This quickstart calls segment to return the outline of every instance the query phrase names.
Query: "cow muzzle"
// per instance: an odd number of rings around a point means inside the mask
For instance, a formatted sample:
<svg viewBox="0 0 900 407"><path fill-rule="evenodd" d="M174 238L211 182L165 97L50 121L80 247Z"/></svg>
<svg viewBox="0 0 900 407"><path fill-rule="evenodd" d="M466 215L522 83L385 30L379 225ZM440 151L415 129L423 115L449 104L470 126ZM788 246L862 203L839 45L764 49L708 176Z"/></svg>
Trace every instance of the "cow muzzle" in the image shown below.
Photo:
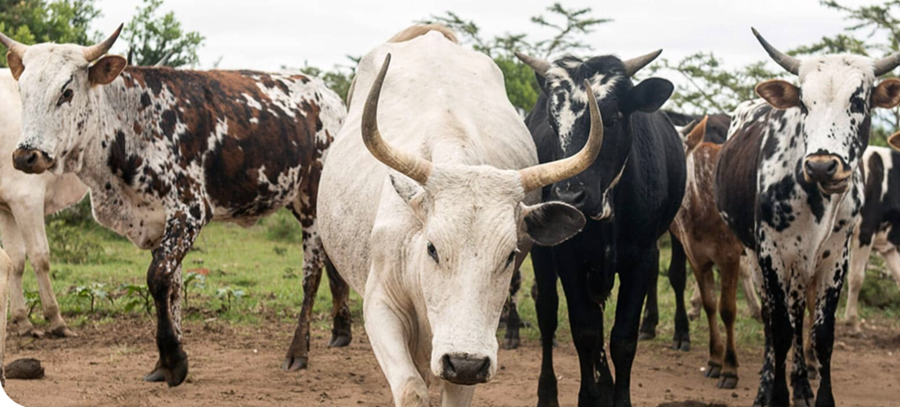
<svg viewBox="0 0 900 407"><path fill-rule="evenodd" d="M13 164L16 169L29 174L39 174L44 172L51 168L55 164L55 160L50 157L47 153L36 149L28 149L18 148L13 153Z"/></svg>
<svg viewBox="0 0 900 407"><path fill-rule="evenodd" d="M812 183L816 183L821 192L825 194L838 194L848 191L852 172L847 168L837 156L830 154L810 155L804 160L803 171L805 181Z"/></svg>
<svg viewBox="0 0 900 407"><path fill-rule="evenodd" d="M488 357L475 356L466 354L444 354L441 359L442 370L441 373L441 379L460 385L473 385L487 382L490 378L491 359Z"/></svg>

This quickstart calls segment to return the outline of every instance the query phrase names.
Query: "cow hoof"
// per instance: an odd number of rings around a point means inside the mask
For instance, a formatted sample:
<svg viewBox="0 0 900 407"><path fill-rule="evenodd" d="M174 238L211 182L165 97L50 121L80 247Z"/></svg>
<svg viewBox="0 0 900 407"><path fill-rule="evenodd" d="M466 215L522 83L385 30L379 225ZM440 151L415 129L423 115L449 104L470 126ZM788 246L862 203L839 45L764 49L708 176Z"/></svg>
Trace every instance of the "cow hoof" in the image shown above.
<svg viewBox="0 0 900 407"><path fill-rule="evenodd" d="M814 397L810 396L807 397L793 398L793 405L796 407L813 407L815 406L815 402Z"/></svg>
<svg viewBox="0 0 900 407"><path fill-rule="evenodd" d="M157 367L155 370L145 376L144 376L143 380L147 382L161 382L165 380L165 376L161 368Z"/></svg>
<svg viewBox="0 0 900 407"><path fill-rule="evenodd" d="M74 338L79 336L76 333L70 330L67 326L63 325L52 330L51 332L55 337L66 338Z"/></svg>
<svg viewBox="0 0 900 407"><path fill-rule="evenodd" d="M707 369L704 373L704 376L708 378L718 378L721 376L721 372L722 366L718 364L713 363L709 363Z"/></svg>
<svg viewBox="0 0 900 407"><path fill-rule="evenodd" d="M638 339L641 341L651 340L655 338L657 333L653 332L641 332Z"/></svg>
<svg viewBox="0 0 900 407"><path fill-rule="evenodd" d="M18 332L18 335L22 337L30 337L38 339L42 339L44 336L44 332L40 330L36 329L32 326L22 327Z"/></svg>
<svg viewBox="0 0 900 407"><path fill-rule="evenodd" d="M348 334L339 334L337 335L333 335L328 344L328 348L339 348L348 346L352 340L352 336Z"/></svg>
<svg viewBox="0 0 900 407"><path fill-rule="evenodd" d="M513 350L518 348L520 344L520 339L518 338L505 338L503 345L503 348L507 350Z"/></svg>
<svg viewBox="0 0 900 407"><path fill-rule="evenodd" d="M735 389L738 382L738 377L733 373L725 373L721 375L721 376L717 384L717 388L722 389Z"/></svg>
<svg viewBox="0 0 900 407"><path fill-rule="evenodd" d="M690 340L675 340L674 342L673 340L673 345L672 349L678 351L690 352Z"/></svg>
<svg viewBox="0 0 900 407"><path fill-rule="evenodd" d="M308 357L293 357L289 356L285 358L282 368L282 370L287 371L297 371L302 370L307 368L308 364Z"/></svg>

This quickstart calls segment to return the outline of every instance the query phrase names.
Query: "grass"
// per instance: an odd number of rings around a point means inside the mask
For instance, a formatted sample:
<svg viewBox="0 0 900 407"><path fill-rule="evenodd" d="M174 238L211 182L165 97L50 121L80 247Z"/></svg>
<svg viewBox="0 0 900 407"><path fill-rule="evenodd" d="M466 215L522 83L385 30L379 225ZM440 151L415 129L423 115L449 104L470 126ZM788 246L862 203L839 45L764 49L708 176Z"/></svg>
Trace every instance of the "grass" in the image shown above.
<svg viewBox="0 0 900 407"><path fill-rule="evenodd" d="M212 317L235 324L254 324L271 320L295 323L302 299L302 254L300 226L289 212L283 210L247 229L231 224L214 223L206 227L183 263L185 278L190 271L206 275L198 285L197 280L190 282L185 319L204 320ZM146 286L146 271L150 261L150 252L137 249L131 243L92 223L61 232L69 241L62 248L51 233L51 246L55 256L71 260L67 262L54 261L52 268L53 286L63 314L71 326L115 321L116 316L126 314L150 316L146 313L140 288ZM863 318L877 316L895 320L900 316L900 300L889 303L878 300L887 295L900 298L895 283L877 271L881 263L874 261L866 281L860 311ZM658 287L660 306L660 324L657 329L657 341L670 342L673 333L674 297L666 275L670 254L667 237L661 240L660 278ZM520 332L525 339L539 339L533 300L529 293L534 280L530 259L522 265L523 282L519 297L520 315L529 325ZM737 330L738 343L760 346L763 342L762 325L748 317L743 294L739 289ZM313 323L320 328L330 328L331 297L325 273L315 302ZM565 296L560 295L558 340L570 340ZM705 316L691 323L692 342L703 345L708 337ZM64 255L73 245L70 239L81 239L99 253L71 257ZM362 321L361 298L354 291L350 299L350 308L358 330ZM79 287L101 287L107 298L95 300L92 313L89 295L79 294ZM615 289L605 314L607 336L615 318ZM26 270L25 287L27 293L37 293L37 285L30 267ZM32 314L33 323L44 324L38 305ZM687 300L693 289L693 277L689 277ZM866 301L866 292L876 298ZM879 307L867 306L865 302L876 303Z"/></svg>

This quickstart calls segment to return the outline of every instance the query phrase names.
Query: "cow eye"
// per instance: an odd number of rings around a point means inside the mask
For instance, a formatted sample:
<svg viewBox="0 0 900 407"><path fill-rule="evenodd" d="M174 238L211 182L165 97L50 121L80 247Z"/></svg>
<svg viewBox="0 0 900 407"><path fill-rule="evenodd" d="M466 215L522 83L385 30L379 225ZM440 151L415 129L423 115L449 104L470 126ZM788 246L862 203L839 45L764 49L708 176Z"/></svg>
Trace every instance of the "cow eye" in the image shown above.
<svg viewBox="0 0 900 407"><path fill-rule="evenodd" d="M518 255L518 250L513 250L508 257L506 263L506 267L509 267L516 258L517 253Z"/></svg>
<svg viewBox="0 0 900 407"><path fill-rule="evenodd" d="M604 127L612 128L617 126L620 119L621 121L622 117L622 113L620 112L616 112L616 113L609 118L609 119L604 121Z"/></svg>
<svg viewBox="0 0 900 407"><path fill-rule="evenodd" d="M436 263L439 263L439 259L438 254L434 245L430 242L428 242L427 245L427 249L428 253L433 259Z"/></svg>
<svg viewBox="0 0 900 407"><path fill-rule="evenodd" d="M73 95L73 91L70 89L66 89L60 97L57 103L57 106L60 106L64 103L70 102L72 99Z"/></svg>

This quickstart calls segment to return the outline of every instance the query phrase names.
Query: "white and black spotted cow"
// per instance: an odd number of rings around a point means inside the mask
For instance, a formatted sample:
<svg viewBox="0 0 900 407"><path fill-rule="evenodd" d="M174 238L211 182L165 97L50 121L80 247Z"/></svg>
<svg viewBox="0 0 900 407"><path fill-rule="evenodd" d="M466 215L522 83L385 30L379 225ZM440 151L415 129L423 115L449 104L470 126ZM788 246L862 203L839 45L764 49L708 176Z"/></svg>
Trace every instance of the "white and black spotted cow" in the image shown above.
<svg viewBox="0 0 900 407"><path fill-rule="evenodd" d="M863 200L862 174L858 167L868 142L873 107L890 108L900 104L900 79L887 79L876 85L875 78L893 69L900 61L900 53L882 60L847 54L812 57L802 61L786 55L770 45L754 30L756 37L772 58L799 79L799 87L782 80L769 80L758 85L756 91L764 100L744 102L734 112L728 140L721 150L716 177L716 200L723 217L744 245L760 270L766 338L765 360L755 404L761 406L787 406L790 402L785 371L787 353L794 344L792 383L795 406L834 406L831 371L835 315L840 293L849 264L849 243ZM809 383L802 347L803 317L808 291L812 287L816 301L811 337L812 346L820 363L820 384L815 398Z"/></svg>
<svg viewBox="0 0 900 407"><path fill-rule="evenodd" d="M848 296L845 311L845 317L857 333L861 331L857 307L859 293L864 281L866 268L870 254L873 249L882 256L896 283L900 286L900 228L900 153L883 147L869 147L863 156L863 162L865 178L865 197L860 219L851 244L851 265L848 278Z"/></svg>
<svg viewBox="0 0 900 407"><path fill-rule="evenodd" d="M144 379L179 385L188 374L187 356L181 345L180 306L181 263L203 226L212 221L228 221L248 226L281 208L288 207L303 226L305 298L299 326L284 364L287 369L306 366L309 315L325 259L315 220L318 181L325 153L346 115L339 97L317 80L300 75L289 76L247 71L178 71L166 68L126 67L125 57L104 55L118 37L121 27L103 43L88 47L66 44L40 44L26 47L0 34L0 42L9 48L8 59L13 76L18 80L23 108L23 135L13 156L15 168L28 173L75 173L90 189L95 218L105 226L129 238L138 247L152 250L153 258L148 271L148 284L156 305L158 321L156 341L161 354L155 371ZM338 278L332 282L341 330L334 340L339 344L349 343L349 311L341 305L349 288Z"/></svg>

